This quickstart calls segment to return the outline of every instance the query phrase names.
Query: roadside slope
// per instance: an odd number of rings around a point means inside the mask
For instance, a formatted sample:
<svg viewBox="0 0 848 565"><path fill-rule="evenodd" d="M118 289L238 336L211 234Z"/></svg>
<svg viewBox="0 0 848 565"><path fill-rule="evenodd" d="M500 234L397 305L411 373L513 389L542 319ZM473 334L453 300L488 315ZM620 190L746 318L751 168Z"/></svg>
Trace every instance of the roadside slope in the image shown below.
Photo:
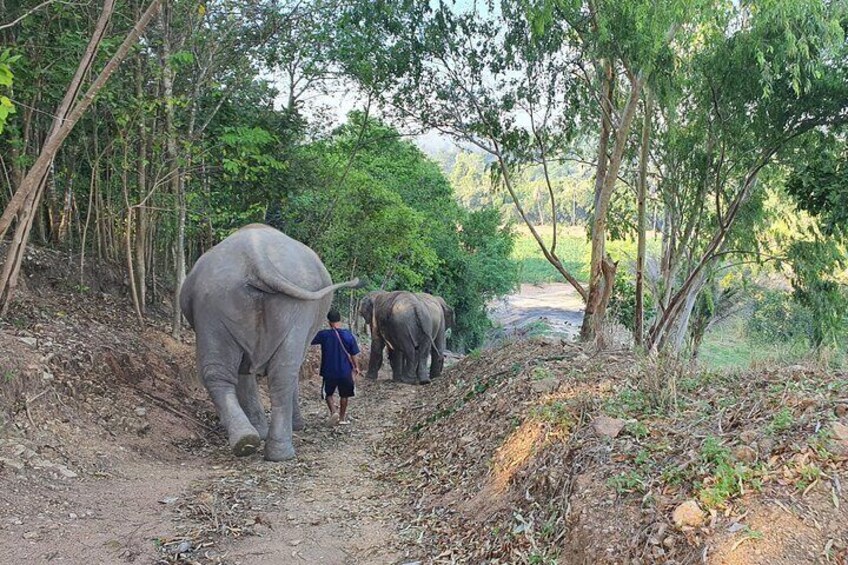
<svg viewBox="0 0 848 565"><path fill-rule="evenodd" d="M595 353L557 339L519 341L464 359L431 387L433 393L402 417L411 424L393 439L392 450L400 467L395 479L407 495L406 513L397 520L412 525L404 535L412 554L426 563L696 563L760 564L845 563L848 540L848 498L842 485L848 484L848 382L847 375L798 366L728 375L691 373L678 366L640 360L625 352Z"/></svg>

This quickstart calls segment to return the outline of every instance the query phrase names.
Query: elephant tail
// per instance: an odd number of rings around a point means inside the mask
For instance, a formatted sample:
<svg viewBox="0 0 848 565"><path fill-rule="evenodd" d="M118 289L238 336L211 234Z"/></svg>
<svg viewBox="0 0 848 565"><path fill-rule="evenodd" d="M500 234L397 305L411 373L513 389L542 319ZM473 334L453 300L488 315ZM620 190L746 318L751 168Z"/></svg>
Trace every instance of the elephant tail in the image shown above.
<svg viewBox="0 0 848 565"><path fill-rule="evenodd" d="M440 359L444 359L442 354L439 350L432 336L428 334L429 339L432 346L432 349Z"/></svg>
<svg viewBox="0 0 848 565"><path fill-rule="evenodd" d="M262 291L284 294L293 298L309 301L318 300L341 288L358 288L361 286L358 278L348 281L331 285L314 291L305 289L292 282L282 275L269 269L264 269L256 273L255 280L249 282L250 285Z"/></svg>

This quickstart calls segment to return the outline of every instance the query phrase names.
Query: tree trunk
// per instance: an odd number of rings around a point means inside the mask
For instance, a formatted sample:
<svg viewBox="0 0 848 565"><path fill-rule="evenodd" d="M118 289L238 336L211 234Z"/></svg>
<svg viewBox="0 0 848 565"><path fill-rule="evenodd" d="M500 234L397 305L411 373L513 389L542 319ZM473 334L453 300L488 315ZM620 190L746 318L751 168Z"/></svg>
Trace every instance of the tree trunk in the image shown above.
<svg viewBox="0 0 848 565"><path fill-rule="evenodd" d="M688 333L690 319L698 296L704 286L706 279L705 271L701 271L696 278L686 294L681 307L673 314L667 325L668 331L660 337L658 345L659 350L669 350L675 353L679 353L682 349Z"/></svg>
<svg viewBox="0 0 848 565"><path fill-rule="evenodd" d="M180 177L175 122L174 94L173 90L174 72L170 59L171 54L170 33L170 6L159 15L163 36L162 46L163 84L163 95L165 99L165 108L166 152L169 165L168 178L171 191L175 198L176 208L177 237L174 243L174 291L172 305L172 334L175 339L180 336L182 323L182 316L179 304L179 297L185 274L185 216L186 218L184 187Z"/></svg>
<svg viewBox="0 0 848 565"><path fill-rule="evenodd" d="M135 254L139 305L142 316L146 313L146 285L147 277L146 266L147 224L147 217L146 206L143 201L147 191L147 142L146 121L143 112L139 120L139 156L137 162L137 174L139 205L136 210L136 252ZM140 105L144 98L143 75L142 61L139 57L139 63L136 68L136 97Z"/></svg>
<svg viewBox="0 0 848 565"><path fill-rule="evenodd" d="M0 281L0 315L4 314L12 298L25 248L29 237L33 219L43 193L46 173L61 145L107 81L126 56L158 9L160 0L153 0L143 15L126 37L116 52L93 82L81 99L77 101L84 77L88 74L96 56L114 10L114 0L106 0L89 44L53 121L50 132L37 159L0 217L0 240L4 237L14 218L21 212L29 219L18 225L15 239L22 248L10 247L5 260L6 264L13 258L14 264L9 268L4 264L4 275Z"/></svg>
<svg viewBox="0 0 848 565"><path fill-rule="evenodd" d="M139 324L143 326L144 320L141 311L138 291L135 277L132 247L132 236L134 223L133 212L133 208L130 204L129 197L129 157L128 159L129 146L128 139L124 138L124 146L122 166L122 191L124 199L126 217L124 229L124 249L126 258L127 270L127 274L132 302Z"/></svg>
<svg viewBox="0 0 848 565"><path fill-rule="evenodd" d="M95 205L94 197L96 188L96 180L99 173L99 158L97 144L95 135L95 157L91 167L91 176L89 190L89 196L85 222L83 226L80 245L80 252L79 283L81 287L84 285L84 267L88 232L93 209Z"/></svg>
<svg viewBox="0 0 848 565"><path fill-rule="evenodd" d="M43 195L46 179L42 178L41 183L35 192L30 194L23 206L18 221L13 240L9 246L0 279L2 286L0 290L0 317L5 317L11 303L11 299L17 286L19 272L21 267L28 239L38 211L37 203Z"/></svg>
<svg viewBox="0 0 848 565"><path fill-rule="evenodd" d="M603 124L603 120L609 120L612 106L612 68L607 66L606 86L602 106L602 129L599 147L598 170L596 176L595 208L592 229L592 246L590 266L590 279L588 297L581 333L581 341L592 341L602 328L606 305L603 301L605 296L611 296L611 289L605 289L606 279L603 272L603 264L606 259L605 244L607 215L610 200L616 184L629 133L645 80L641 73L632 79L630 95L623 111L620 123L615 132L613 151L606 166L606 147L605 134L611 131L610 125Z"/></svg>
<svg viewBox="0 0 848 565"><path fill-rule="evenodd" d="M651 123L651 90L645 89L643 128L640 151L639 178L637 190L637 254L635 280L635 303L634 338L637 346L642 346L644 334L644 272L646 245L646 227L645 204L647 189L647 166L649 155L649 150Z"/></svg>

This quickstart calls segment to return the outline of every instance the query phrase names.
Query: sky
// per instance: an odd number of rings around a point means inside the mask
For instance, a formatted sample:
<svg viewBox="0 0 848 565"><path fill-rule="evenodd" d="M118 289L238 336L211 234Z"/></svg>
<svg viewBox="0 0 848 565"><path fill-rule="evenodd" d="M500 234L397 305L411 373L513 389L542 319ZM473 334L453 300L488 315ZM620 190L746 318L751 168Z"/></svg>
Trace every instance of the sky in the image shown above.
<svg viewBox="0 0 848 565"><path fill-rule="evenodd" d="M320 108L332 117L335 125L343 124L348 113L357 108L362 109L364 105L363 97L359 94L355 85L343 83L334 88L332 94L316 94L305 100L304 107L307 118L316 118ZM412 136L413 142L427 155L432 156L442 153L460 149L449 137L435 130L426 133ZM488 13L487 0L429 0L431 6L436 9L442 2L458 12L473 10ZM282 92L288 91L279 77L272 75L268 79ZM281 94L276 101L279 107L286 103L285 97Z"/></svg>

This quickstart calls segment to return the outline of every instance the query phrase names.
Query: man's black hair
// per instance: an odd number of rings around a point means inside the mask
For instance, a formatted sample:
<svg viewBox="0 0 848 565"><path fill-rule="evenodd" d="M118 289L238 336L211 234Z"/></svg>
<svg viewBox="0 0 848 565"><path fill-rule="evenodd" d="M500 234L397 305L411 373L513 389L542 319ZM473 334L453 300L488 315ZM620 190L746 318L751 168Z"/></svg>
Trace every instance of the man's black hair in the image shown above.
<svg viewBox="0 0 848 565"><path fill-rule="evenodd" d="M327 318L330 323L337 323L341 321L341 316L338 310L334 309L332 309L327 313Z"/></svg>

